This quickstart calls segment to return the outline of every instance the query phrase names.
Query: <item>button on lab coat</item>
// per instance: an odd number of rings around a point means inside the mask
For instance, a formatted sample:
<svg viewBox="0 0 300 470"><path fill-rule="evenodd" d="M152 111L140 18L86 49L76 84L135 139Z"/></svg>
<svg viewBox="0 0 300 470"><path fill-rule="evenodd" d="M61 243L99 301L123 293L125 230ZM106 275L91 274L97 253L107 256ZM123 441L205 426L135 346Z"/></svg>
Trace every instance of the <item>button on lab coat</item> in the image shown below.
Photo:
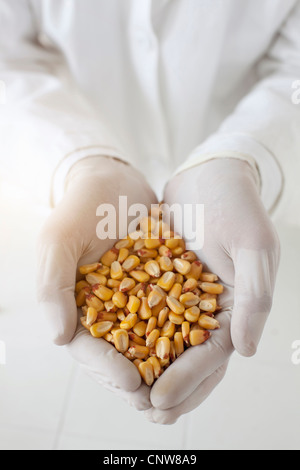
<svg viewBox="0 0 300 470"><path fill-rule="evenodd" d="M110 155L126 160L142 171L160 194L164 183L175 173L200 164L208 159L227 156L244 159L257 168L260 179L262 199L269 211L277 207L280 200L282 213L289 209L287 216L299 221L300 117L300 59L300 1L293 0L89 0L0 0L0 80L6 92L5 104L0 105L0 159L7 176L34 189L44 201L50 196L54 204L62 197L65 178L71 166L80 159L92 155Z"/></svg>

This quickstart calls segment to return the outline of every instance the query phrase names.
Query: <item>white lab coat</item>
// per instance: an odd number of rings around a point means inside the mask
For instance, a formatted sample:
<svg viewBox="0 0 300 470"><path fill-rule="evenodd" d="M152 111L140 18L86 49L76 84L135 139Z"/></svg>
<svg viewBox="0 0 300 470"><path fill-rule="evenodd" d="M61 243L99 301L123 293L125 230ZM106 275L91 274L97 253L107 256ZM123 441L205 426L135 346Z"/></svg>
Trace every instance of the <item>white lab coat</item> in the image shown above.
<svg viewBox="0 0 300 470"><path fill-rule="evenodd" d="M0 0L0 79L7 90L5 104L0 105L0 158L7 175L35 189L42 199L56 203L62 196L65 178L73 163L86 156L100 154L117 156L128 161L140 169L159 192L172 174L217 156L228 156L246 159L260 170L262 198L268 210L277 208L286 219L300 224L299 202L300 198L300 103L300 53L300 0L24 0Z"/></svg>

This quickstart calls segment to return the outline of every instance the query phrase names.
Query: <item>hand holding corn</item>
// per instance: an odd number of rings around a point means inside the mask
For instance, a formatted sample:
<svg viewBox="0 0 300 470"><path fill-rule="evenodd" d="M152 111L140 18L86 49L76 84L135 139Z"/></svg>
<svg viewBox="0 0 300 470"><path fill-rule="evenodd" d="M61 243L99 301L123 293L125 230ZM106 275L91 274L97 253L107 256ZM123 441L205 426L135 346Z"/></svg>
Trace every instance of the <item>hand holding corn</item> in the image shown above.
<svg viewBox="0 0 300 470"><path fill-rule="evenodd" d="M73 167L67 181L66 192L61 202L53 211L43 228L38 241L38 264L37 281L38 299L48 321L48 328L55 344L66 345L69 352L96 381L123 398L132 405L141 410L151 407L148 388L143 382L135 365L105 341L96 340L81 324L74 295L77 267L92 262L111 248L112 240L100 240L96 234L96 226L99 221L95 211L100 204L109 203L118 208L120 195L127 196L129 204L141 203L150 208L151 204L156 204L157 200L153 192L141 174L130 166L106 157L92 157L83 159Z"/></svg>
<svg viewBox="0 0 300 470"><path fill-rule="evenodd" d="M204 247L195 253L210 271L218 274L221 282L226 288L220 299L223 310L217 317L222 327L215 331L210 340L198 348L190 348L170 367L164 373L152 388L150 397L153 407L145 412L149 420L160 423L171 423L176 421L179 416L192 410L201 404L222 379L226 371L228 361L235 348L243 356L250 356L254 354L262 334L263 328L271 308L280 251L278 238L268 215L261 202L254 172L248 163L232 158L221 158L204 163L173 178L166 187L164 202L170 205L177 203L183 205L191 202L204 204Z"/></svg>

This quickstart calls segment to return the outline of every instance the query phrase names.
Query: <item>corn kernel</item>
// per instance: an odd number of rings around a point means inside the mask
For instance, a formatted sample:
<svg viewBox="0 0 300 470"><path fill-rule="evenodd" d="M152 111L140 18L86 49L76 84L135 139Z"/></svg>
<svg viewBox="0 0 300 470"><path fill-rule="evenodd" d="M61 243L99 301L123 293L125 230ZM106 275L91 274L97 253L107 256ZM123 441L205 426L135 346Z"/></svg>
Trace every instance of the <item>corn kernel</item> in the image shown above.
<svg viewBox="0 0 300 470"><path fill-rule="evenodd" d="M131 313L127 315L127 316L120 324L120 328L123 329L128 330L132 329L137 322L138 321L138 317L136 313Z"/></svg>
<svg viewBox="0 0 300 470"><path fill-rule="evenodd" d="M192 278L198 281L202 272L203 267L201 263L198 261L194 261L191 265L191 270L185 275L187 279L191 279Z"/></svg>
<svg viewBox="0 0 300 470"><path fill-rule="evenodd" d="M80 280L82 281L78 281L75 286L75 293L77 294L83 289L87 287L88 287L89 289L90 285L86 280Z"/></svg>
<svg viewBox="0 0 300 470"><path fill-rule="evenodd" d="M184 253L181 256L181 258L190 262L191 263L197 260L197 258L196 254L192 251L188 251Z"/></svg>
<svg viewBox="0 0 300 470"><path fill-rule="evenodd" d="M160 328L162 328L166 321L167 321L170 310L168 307L164 307L159 313L157 319L157 326Z"/></svg>
<svg viewBox="0 0 300 470"><path fill-rule="evenodd" d="M148 298L148 304L151 309L155 306L156 306L160 303L163 298L163 296L160 292L156 290L152 290L149 295Z"/></svg>
<svg viewBox="0 0 300 470"><path fill-rule="evenodd" d="M87 311L86 320L87 325L90 326L97 320L98 314L97 310L95 308L91 307L89 307Z"/></svg>
<svg viewBox="0 0 300 470"><path fill-rule="evenodd" d="M162 327L160 332L160 336L163 337L167 337L170 339L174 336L175 332L175 324L169 320L167 320Z"/></svg>
<svg viewBox="0 0 300 470"><path fill-rule="evenodd" d="M98 312L97 319L99 321L111 321L115 323L116 322L118 318L116 313L104 311L100 312Z"/></svg>
<svg viewBox="0 0 300 470"><path fill-rule="evenodd" d="M133 270L134 271L130 271L130 274L137 282L142 283L148 282L150 279L150 278L149 274L143 271Z"/></svg>
<svg viewBox="0 0 300 470"><path fill-rule="evenodd" d="M138 312L139 316L141 320L145 320L149 319L152 315L152 311L148 304L148 299L147 297L143 297L140 302L140 306Z"/></svg>
<svg viewBox="0 0 300 470"><path fill-rule="evenodd" d="M184 343L188 346L190 345L189 340L190 327L190 323L188 321L184 321L181 326L181 329Z"/></svg>
<svg viewBox="0 0 300 470"><path fill-rule="evenodd" d="M157 357L163 360L168 359L169 359L170 347L170 342L169 338L165 337L161 337L157 339L155 346L156 353Z"/></svg>
<svg viewBox="0 0 300 470"><path fill-rule="evenodd" d="M165 257L172 258L172 252L169 248L164 245L161 245L159 248L158 252L161 257Z"/></svg>
<svg viewBox="0 0 300 470"><path fill-rule="evenodd" d="M115 292L112 298L112 301L114 304L118 309L124 309L127 303L127 297L123 292L119 291L118 291L116 292Z"/></svg>
<svg viewBox="0 0 300 470"><path fill-rule="evenodd" d="M137 313L139 309L141 303L140 299L135 296L129 296L129 298L128 302L126 306L130 313Z"/></svg>
<svg viewBox="0 0 300 470"><path fill-rule="evenodd" d="M212 313L216 311L217 305L216 299L212 299L208 300L201 300L199 306L200 309L207 312L211 312Z"/></svg>
<svg viewBox="0 0 300 470"><path fill-rule="evenodd" d="M162 276L158 281L157 285L163 289L163 290L168 291L172 288L175 282L175 274L172 272L165 272Z"/></svg>
<svg viewBox="0 0 300 470"><path fill-rule="evenodd" d="M123 272L121 264L117 261L113 261L110 268L110 277L115 280L119 280L123 278Z"/></svg>
<svg viewBox="0 0 300 470"><path fill-rule="evenodd" d="M195 294L191 292L187 292L187 293L181 295L179 301L187 308L192 307L200 304L200 297L196 296Z"/></svg>
<svg viewBox="0 0 300 470"><path fill-rule="evenodd" d="M76 303L77 307L81 307L85 304L86 300L86 293L85 289L86 288L82 289L77 293L76 299Z"/></svg>
<svg viewBox="0 0 300 470"><path fill-rule="evenodd" d="M154 329L149 335L146 340L146 346L150 348L154 347L156 343L156 342L160 335L160 331L158 329Z"/></svg>
<svg viewBox="0 0 300 470"><path fill-rule="evenodd" d="M87 321L87 317L85 316L81 317L80 316L80 321L82 325L83 326L88 330L90 330L90 326L88 325L86 319Z"/></svg>
<svg viewBox="0 0 300 470"><path fill-rule="evenodd" d="M137 336L141 337L144 336L146 331L147 325L148 324L144 321L139 321L134 325L133 330L133 331Z"/></svg>
<svg viewBox="0 0 300 470"><path fill-rule="evenodd" d="M190 278L184 283L182 291L183 294L189 292L193 291L197 288L198 282L196 279Z"/></svg>
<svg viewBox="0 0 300 470"><path fill-rule="evenodd" d="M146 362L150 363L152 365L155 379L159 378L162 373L162 369L160 365L159 360L155 357L151 356L153 357L149 357Z"/></svg>
<svg viewBox="0 0 300 470"><path fill-rule="evenodd" d="M117 311L117 307L116 306L112 301L112 300L108 301L105 301L104 303L104 307L106 311L106 312L111 313L115 313Z"/></svg>
<svg viewBox="0 0 300 470"><path fill-rule="evenodd" d="M199 307L195 306L185 310L184 315L185 319L190 322L193 323L198 321L200 315L200 311Z"/></svg>
<svg viewBox="0 0 300 470"><path fill-rule="evenodd" d="M94 272L86 275L86 281L91 285L99 284L104 285L108 284L107 283L107 277L103 275L96 272Z"/></svg>
<svg viewBox="0 0 300 470"><path fill-rule="evenodd" d="M218 294L216 295L222 294L224 289L223 286L223 285L217 283L201 282L199 286L202 291L207 293L214 294Z"/></svg>
<svg viewBox="0 0 300 470"><path fill-rule="evenodd" d="M121 282L119 288L120 292L122 292L124 293L129 291L134 288L136 284L133 278L125 277Z"/></svg>
<svg viewBox="0 0 300 470"><path fill-rule="evenodd" d="M145 272L149 274L151 277L158 278L161 276L160 266L157 261L153 260L151 260L145 264Z"/></svg>
<svg viewBox="0 0 300 470"><path fill-rule="evenodd" d="M119 352L124 353L128 350L129 346L129 338L128 333L127 331L123 329L118 329L114 334L114 344L116 348Z"/></svg>
<svg viewBox="0 0 300 470"><path fill-rule="evenodd" d="M100 260L102 264L108 267L110 267L113 262L117 260L118 256L118 249L114 248L113 248L104 253Z"/></svg>
<svg viewBox="0 0 300 470"><path fill-rule="evenodd" d="M107 280L107 282L106 286L112 289L117 289L118 291L121 283L121 281L119 280L111 279L111 278Z"/></svg>
<svg viewBox="0 0 300 470"><path fill-rule="evenodd" d="M191 346L194 346L199 345L205 342L211 335L210 331L204 330L197 324L192 326L189 337Z"/></svg>
<svg viewBox="0 0 300 470"><path fill-rule="evenodd" d="M153 317L150 317L147 323L147 325L145 322L146 328L144 334L145 334L147 338L151 332L156 328L157 322L157 317L151 316Z"/></svg>
<svg viewBox="0 0 300 470"><path fill-rule="evenodd" d="M128 258L129 254L129 250L126 248L121 248L119 252L117 261L121 264Z"/></svg>
<svg viewBox="0 0 300 470"><path fill-rule="evenodd" d="M150 386L153 384L154 380L154 372L152 364L150 362L146 361L139 364L138 368L141 376L146 384L146 385Z"/></svg>
<svg viewBox="0 0 300 470"><path fill-rule="evenodd" d="M103 301L106 301L111 300L111 299L113 295L113 291L105 286L97 284L92 287L92 289L93 293L100 299Z"/></svg>
<svg viewBox="0 0 300 470"><path fill-rule="evenodd" d="M90 327L90 329L91 335L97 338L101 338L103 336L111 330L113 326L113 322L109 321L103 321L95 323Z"/></svg>
<svg viewBox="0 0 300 470"><path fill-rule="evenodd" d="M104 310L104 304L99 298L92 294L88 294L86 297L86 302L88 307L92 307L96 309L98 312Z"/></svg>
<svg viewBox="0 0 300 470"><path fill-rule="evenodd" d="M185 318L184 315L176 314L174 312L170 312L169 315L169 321L170 321L176 325L180 325L184 322Z"/></svg>
<svg viewBox="0 0 300 470"><path fill-rule="evenodd" d="M94 264L89 264L80 266L79 268L79 272L84 275L88 274L89 273L93 272L100 268L101 265L98 263L92 263Z"/></svg>
<svg viewBox="0 0 300 470"><path fill-rule="evenodd" d="M158 253L158 251L154 249L151 250L145 248L138 250L138 252L137 253L139 257L144 258L150 258L152 259L157 257Z"/></svg>
<svg viewBox="0 0 300 470"><path fill-rule="evenodd" d="M172 271L174 267L171 258L166 256L161 256L159 260L159 265L161 270L164 272Z"/></svg>
<svg viewBox="0 0 300 470"><path fill-rule="evenodd" d="M129 341L129 348L128 350L131 355L133 358L144 359L149 355L149 348L146 346L139 345L131 341Z"/></svg>
<svg viewBox="0 0 300 470"><path fill-rule="evenodd" d="M206 329L211 330L218 329L220 328L220 324L216 319L204 314L201 314L198 321L199 326Z"/></svg>
<svg viewBox="0 0 300 470"><path fill-rule="evenodd" d="M174 268L175 268L177 272L183 275L187 275L191 270L191 266L192 266L190 262L180 258L175 258L173 261Z"/></svg>
<svg viewBox="0 0 300 470"><path fill-rule="evenodd" d="M172 288L169 292L169 296L172 297L176 298L178 301L182 293L182 285L179 283L175 283Z"/></svg>
<svg viewBox="0 0 300 470"><path fill-rule="evenodd" d="M133 255L129 255L122 265L123 270L127 272L129 272L135 269L140 264L140 260L137 256Z"/></svg>
<svg viewBox="0 0 300 470"><path fill-rule="evenodd" d="M161 245L162 244L160 239L159 238L155 238L153 237L154 238L145 239L145 248L150 250L159 248Z"/></svg>
<svg viewBox="0 0 300 470"><path fill-rule="evenodd" d="M175 349L176 357L179 357L184 351L184 347L183 336L181 332L176 332L174 336L174 345Z"/></svg>
<svg viewBox="0 0 300 470"><path fill-rule="evenodd" d="M184 313L185 309L184 305L178 300L176 298L168 296L166 300L167 302L168 307L176 314L179 315Z"/></svg>
<svg viewBox="0 0 300 470"><path fill-rule="evenodd" d="M129 331L128 334L130 341L132 341L137 344L144 346L146 346L146 340L140 336L139 336L132 331Z"/></svg>

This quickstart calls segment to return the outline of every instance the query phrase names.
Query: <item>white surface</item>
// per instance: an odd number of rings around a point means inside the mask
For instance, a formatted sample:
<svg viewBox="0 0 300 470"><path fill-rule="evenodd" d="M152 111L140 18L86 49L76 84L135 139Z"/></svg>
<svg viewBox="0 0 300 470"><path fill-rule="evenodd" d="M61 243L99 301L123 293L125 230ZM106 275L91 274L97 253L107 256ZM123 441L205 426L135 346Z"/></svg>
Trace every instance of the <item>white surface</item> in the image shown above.
<svg viewBox="0 0 300 470"><path fill-rule="evenodd" d="M176 425L165 427L147 422L142 413L136 411L95 383L80 370L64 349L50 344L44 320L40 315L35 296L35 239L45 215L26 200L17 191L2 185L0 196L1 229L0 236L0 257L1 261L0 280L1 289L0 306L0 339L6 343L7 363L0 366L0 449L219 449L300 449L299 427L300 417L299 391L300 387L300 366L291 364L292 342L300 339L299 250L300 230L296 227L277 227L282 241L282 258L273 310L256 357L247 360L237 355L232 358L227 375L222 383L200 408L180 419Z"/></svg>

